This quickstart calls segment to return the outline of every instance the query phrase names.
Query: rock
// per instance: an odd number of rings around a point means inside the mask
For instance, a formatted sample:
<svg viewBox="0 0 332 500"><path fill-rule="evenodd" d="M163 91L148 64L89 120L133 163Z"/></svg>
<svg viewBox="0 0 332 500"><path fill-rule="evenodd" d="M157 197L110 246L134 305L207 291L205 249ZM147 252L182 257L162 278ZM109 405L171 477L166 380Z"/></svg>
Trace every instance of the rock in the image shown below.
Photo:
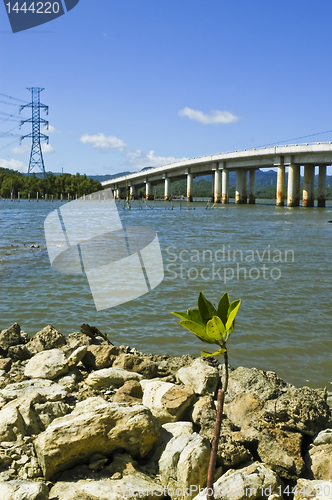
<svg viewBox="0 0 332 500"><path fill-rule="evenodd" d="M142 380L143 376L137 373L131 372L118 368L113 367L111 368L107 368L93 372L86 378L85 383L93 389L97 389L113 387L119 387L123 385L127 380Z"/></svg>
<svg viewBox="0 0 332 500"><path fill-rule="evenodd" d="M141 356L133 354L122 354L115 359L113 366L118 366L129 371L133 371L142 374L145 379L150 379L154 378L158 376L158 365L154 362L150 360L148 356Z"/></svg>
<svg viewBox="0 0 332 500"><path fill-rule="evenodd" d="M31 355L34 355L44 350L47 350L59 348L65 345L66 341L65 337L52 326L48 325L35 335L26 345L27 348Z"/></svg>
<svg viewBox="0 0 332 500"><path fill-rule="evenodd" d="M78 369L71 367L67 374L66 374L55 379L54 382L64 387L65 387L68 392L72 392L75 388L76 384L84 378L82 376Z"/></svg>
<svg viewBox="0 0 332 500"><path fill-rule="evenodd" d="M249 393L247 393L237 395L230 403L224 405L224 412L233 424L237 427L243 430L247 430L250 427L257 430L261 430L265 427L260 416L263 408L263 403L261 400Z"/></svg>
<svg viewBox="0 0 332 500"><path fill-rule="evenodd" d="M264 407L263 418L268 422L274 422L279 425L283 429L302 433L310 436L314 436L322 430L326 429L330 416L330 411L329 407L317 390L306 387L299 388L289 387L286 392L279 396L276 401L268 401Z"/></svg>
<svg viewBox="0 0 332 500"><path fill-rule="evenodd" d="M21 332L20 326L16 323L15 323L10 327L0 332L0 349L4 351L5 352L7 352L8 348L12 346L15 346L19 344L23 344L24 340L21 336L20 332Z"/></svg>
<svg viewBox="0 0 332 500"><path fill-rule="evenodd" d="M266 467L261 463L255 462L247 467L237 470L230 469L214 483L215 500L254 500L264 498L270 498L275 495L274 499L282 498L279 492L283 490L283 485L275 472ZM206 500L206 488L193 498L196 500Z"/></svg>
<svg viewBox="0 0 332 500"><path fill-rule="evenodd" d="M307 473L306 476L310 479L319 480L332 481L332 443L330 444L321 444L316 446L312 446L305 457L306 469ZM332 496L332 489L331 494Z"/></svg>
<svg viewBox="0 0 332 500"><path fill-rule="evenodd" d="M8 348L8 356L14 361L23 361L27 360L31 358L31 353L30 353L25 345L16 345Z"/></svg>
<svg viewBox="0 0 332 500"><path fill-rule="evenodd" d="M295 490L294 500L332 500L332 481L312 480L302 479L298 479Z"/></svg>
<svg viewBox="0 0 332 500"><path fill-rule="evenodd" d="M0 359L0 370L4 370L2 371L7 372L10 370L12 363L12 359L10 358L4 358Z"/></svg>
<svg viewBox="0 0 332 500"><path fill-rule="evenodd" d="M168 423L162 425L162 428L173 437L177 436L186 435L190 436L189 435L193 434L193 426L192 422L180 421L176 422Z"/></svg>
<svg viewBox="0 0 332 500"><path fill-rule="evenodd" d="M96 327L88 325L89 324L82 324L81 327L81 333L82 333L88 336L93 339L97 337L101 337L104 340L109 344L111 344L112 343L108 341L107 336L100 332Z"/></svg>
<svg viewBox="0 0 332 500"><path fill-rule="evenodd" d="M159 461L160 478L162 483L168 491L172 500L183 500L191 498L190 489L194 486L203 488L206 484L208 467L210 454L210 446L208 441L195 433L189 436L181 436L173 437L168 443Z"/></svg>
<svg viewBox="0 0 332 500"><path fill-rule="evenodd" d="M154 465L158 464L160 458L167 444L173 437L178 436L189 436L193 434L193 426L192 422L179 421L165 424L162 425L161 433L158 439L155 443L153 449L153 453L149 457L149 463Z"/></svg>
<svg viewBox="0 0 332 500"><path fill-rule="evenodd" d="M265 372L255 368L239 367L238 368L230 372L228 389L225 398L225 402L228 403L238 397L239 395L250 394L259 401L265 402L267 400L278 398L283 393L283 389L290 386L271 371Z"/></svg>
<svg viewBox="0 0 332 500"><path fill-rule="evenodd" d="M79 347L78 347L72 352L67 360L68 366L74 366L78 364L82 360L85 355L87 351L87 346L81 346Z"/></svg>
<svg viewBox="0 0 332 500"><path fill-rule="evenodd" d="M118 347L107 345L91 345L87 347L87 351L85 355L82 360L83 364L88 368L91 368L95 370L98 370L111 367L116 357L120 351Z"/></svg>
<svg viewBox="0 0 332 500"><path fill-rule="evenodd" d="M322 431L317 435L313 441L313 444L317 446L319 445L326 444L332 444L332 429L329 428Z"/></svg>
<svg viewBox="0 0 332 500"><path fill-rule="evenodd" d="M0 396L2 396L5 400L9 401L28 394L36 392L43 396L50 401L57 401L66 397L67 393L66 389L61 385L46 379L33 379L31 380L26 380L21 382L10 384L0 391Z"/></svg>
<svg viewBox="0 0 332 500"><path fill-rule="evenodd" d="M101 453L108 456L117 449L123 449L130 452L133 457L144 457L152 448L154 443L160 435L160 424L147 408L141 405L126 407L117 403L107 403L102 397L94 397L78 403L71 414L54 420L35 440L35 447L38 460L46 479L53 477L58 472L69 468L79 463L86 462L93 453Z"/></svg>
<svg viewBox="0 0 332 500"><path fill-rule="evenodd" d="M161 424L179 421L195 400L195 394L191 388L179 386L171 383L151 380L153 381L144 381L143 405L147 406L151 411L153 415L157 417Z"/></svg>
<svg viewBox="0 0 332 500"><path fill-rule="evenodd" d="M208 361L201 358L197 358L192 364L191 366L182 368L178 371L177 375L177 379L185 385L189 385L193 389L196 394L203 395L207 394L213 396L215 394L220 377L219 372L215 367L209 365Z"/></svg>
<svg viewBox="0 0 332 500"><path fill-rule="evenodd" d="M201 419L208 421L215 422L216 416L216 407L212 396L206 395L208 396L203 396L199 398L197 402L194 404L192 414L192 420L196 425L201 425Z"/></svg>
<svg viewBox="0 0 332 500"><path fill-rule="evenodd" d="M304 469L304 463L301 452L303 439L301 433L296 433L286 432L276 428L267 432L260 433L258 447L257 451L261 461L273 470L282 478L288 480L296 480L302 473Z"/></svg>
<svg viewBox="0 0 332 500"><path fill-rule="evenodd" d="M113 402L122 403L141 403L142 401L143 393L141 385L138 381L134 380L127 380L123 386L119 388L113 398Z"/></svg>
<svg viewBox="0 0 332 500"><path fill-rule="evenodd" d="M88 347L91 344L92 340L90 337L80 332L76 332L68 335L67 344L71 349L75 349L79 347L84 346Z"/></svg>
<svg viewBox="0 0 332 500"><path fill-rule="evenodd" d="M71 409L69 405L63 402L48 402L44 403L38 403L34 404L34 409L37 413L40 424L40 431L44 431L51 423L54 420L70 413Z"/></svg>
<svg viewBox="0 0 332 500"><path fill-rule="evenodd" d="M16 441L21 434L21 436L25 435L25 428L24 421L19 411L16 407L17 406L13 405L9 406L5 406L0 412L0 441Z"/></svg>
<svg viewBox="0 0 332 500"><path fill-rule="evenodd" d="M64 374L68 371L68 364L65 356L62 350L58 349L51 349L49 350L40 352L31 358L27 364L25 370L25 376L30 378L47 379L52 380Z"/></svg>
<svg viewBox="0 0 332 500"><path fill-rule="evenodd" d="M157 500L165 497L163 493L163 488L152 480L146 474L139 473L125 475L125 477L114 480L110 480L88 481L82 480L75 482L59 482L54 485L50 492L49 500L124 500L137 500L138 498L144 500Z"/></svg>
<svg viewBox="0 0 332 500"><path fill-rule="evenodd" d="M49 492L48 488L46 484L41 482L36 482L17 480L12 481L0 482L0 497L4 500L49 500Z"/></svg>

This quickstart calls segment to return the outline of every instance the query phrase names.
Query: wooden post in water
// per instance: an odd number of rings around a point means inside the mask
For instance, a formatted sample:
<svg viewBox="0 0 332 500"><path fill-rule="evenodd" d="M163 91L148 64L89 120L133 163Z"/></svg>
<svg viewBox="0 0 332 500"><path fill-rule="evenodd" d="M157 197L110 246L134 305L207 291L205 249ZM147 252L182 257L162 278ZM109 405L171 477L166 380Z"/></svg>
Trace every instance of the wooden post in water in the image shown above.
<svg viewBox="0 0 332 500"><path fill-rule="evenodd" d="M28 193L28 200L30 203L30 193Z"/></svg>
<svg viewBox="0 0 332 500"><path fill-rule="evenodd" d="M39 196L39 192L37 192L36 195L36 200L38 203Z"/></svg>
<svg viewBox="0 0 332 500"><path fill-rule="evenodd" d="M61 202L63 202L63 193L61 193Z"/></svg>
<svg viewBox="0 0 332 500"><path fill-rule="evenodd" d="M45 193L45 201L47 201L48 197L47 193Z"/></svg>
<svg viewBox="0 0 332 500"><path fill-rule="evenodd" d="M20 202L20 193L18 190L18 202Z"/></svg>

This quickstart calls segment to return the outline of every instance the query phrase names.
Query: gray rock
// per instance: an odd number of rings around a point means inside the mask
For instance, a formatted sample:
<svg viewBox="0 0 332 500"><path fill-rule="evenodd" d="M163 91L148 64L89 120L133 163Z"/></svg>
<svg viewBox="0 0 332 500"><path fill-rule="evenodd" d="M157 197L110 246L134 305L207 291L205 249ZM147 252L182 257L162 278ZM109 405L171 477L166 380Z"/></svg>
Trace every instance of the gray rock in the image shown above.
<svg viewBox="0 0 332 500"><path fill-rule="evenodd" d="M130 452L133 457L143 457L152 449L153 445L160 435L160 424L147 408L141 405L127 407L117 403L107 403L102 397L94 397L77 404L72 413L53 421L35 440L35 447L38 460L46 479L53 477L58 472L70 468L77 464L86 462L93 453L101 453L108 456L119 448Z"/></svg>
<svg viewBox="0 0 332 500"><path fill-rule="evenodd" d="M190 487L196 486L202 488L206 485L207 475L210 453L210 447L209 442L195 433L188 436L181 436L173 437L168 443L159 461L160 478L162 483L167 489L172 500L186 500L192 498L192 494L190 494Z"/></svg>
<svg viewBox="0 0 332 500"><path fill-rule="evenodd" d="M10 370L12 363L12 359L10 358L1 358L0 361L0 370L6 372L8 372Z"/></svg>
<svg viewBox="0 0 332 500"><path fill-rule="evenodd" d="M326 444L332 444L332 429L329 428L322 431L317 435L313 441L313 444L317 446L319 445Z"/></svg>
<svg viewBox="0 0 332 500"><path fill-rule="evenodd" d="M325 444L315 445L311 447L305 457L306 471L306 477L310 479L332 481L332 443L330 444ZM332 489L331 491L331 497L332 495Z"/></svg>
<svg viewBox="0 0 332 500"><path fill-rule="evenodd" d="M50 401L57 401L65 398L67 394L66 388L49 380L43 379L33 379L31 380L26 380L21 382L10 384L0 391L0 396L2 396L5 400L9 401L28 394L31 393L38 393L43 396Z"/></svg>
<svg viewBox="0 0 332 500"><path fill-rule="evenodd" d="M62 350L58 349L49 349L51 350L43 351L38 353L29 360L26 366L25 371L25 376L30 378L47 379L52 380L64 374L68 371L68 364L65 356Z"/></svg>
<svg viewBox="0 0 332 500"><path fill-rule="evenodd" d="M215 500L253 500L272 497L276 499L283 497L278 492L283 490L283 485L276 473L272 471L259 462L255 462L247 467L237 470L229 470L217 480L214 484ZM194 500L206 500L206 488L195 497Z"/></svg>
<svg viewBox="0 0 332 500"><path fill-rule="evenodd" d="M21 332L20 326L16 323L14 323L11 327L0 332L0 349L6 352L7 352L8 348L12 346L15 346L19 344L23 344L24 340L21 336L20 332Z"/></svg>
<svg viewBox="0 0 332 500"><path fill-rule="evenodd" d="M203 395L209 395L214 396L218 384L219 378L219 371L214 367L209 364L208 361L201 358L197 358L190 367L183 367L178 371L177 376L178 380L185 385L189 385L193 389L196 394Z"/></svg>
<svg viewBox="0 0 332 500"><path fill-rule="evenodd" d="M305 479L301 478L302 479L298 479L295 490L294 500L332 500L332 481L312 480Z"/></svg>
<svg viewBox="0 0 332 500"><path fill-rule="evenodd" d="M111 367L116 357L120 353L120 349L118 347L109 345L88 345L86 353L82 360L83 364L88 368L91 368L95 370L98 370Z"/></svg>
<svg viewBox="0 0 332 500"><path fill-rule="evenodd" d="M135 380L139 381L143 379L142 375L119 368L111 367L113 368L107 368L93 372L86 378L85 383L92 388L95 389L114 387L119 387L123 385L125 381L131 380Z"/></svg>
<svg viewBox="0 0 332 500"><path fill-rule="evenodd" d="M52 326L48 325L35 335L26 345L27 348L32 356L44 350L47 350L59 348L65 345L66 341L65 337Z"/></svg>
<svg viewBox="0 0 332 500"><path fill-rule="evenodd" d="M78 364L84 357L87 351L87 346L79 346L81 347L77 347L70 355L67 361L68 362L68 366L74 366Z"/></svg>
<svg viewBox="0 0 332 500"><path fill-rule="evenodd" d="M11 480L13 481L0 482L0 497L4 500L49 500L49 492L48 488L46 484L41 482L33 482L29 481Z"/></svg>
<svg viewBox="0 0 332 500"><path fill-rule="evenodd" d="M57 401L55 402L38 403L34 404L34 409L38 416L40 424L40 431L44 431L51 423L55 419L62 417L70 413L71 409L69 405L63 402Z"/></svg>
<svg viewBox="0 0 332 500"><path fill-rule="evenodd" d="M88 336L87 335L82 333L83 332L75 332L68 335L67 344L73 350L79 347L84 346L88 347L92 342L92 339Z"/></svg>
<svg viewBox="0 0 332 500"><path fill-rule="evenodd" d="M146 356L134 354L127 354L123 353L118 356L114 361L113 366L118 366L126 370L133 371L141 374L146 379L150 379L154 378L158 376L158 365L149 358L149 356Z"/></svg>
<svg viewBox="0 0 332 500"><path fill-rule="evenodd" d="M31 358L31 354L27 348L26 345L15 345L10 347L9 347L7 352L9 357L14 361L23 361L27 360Z"/></svg>

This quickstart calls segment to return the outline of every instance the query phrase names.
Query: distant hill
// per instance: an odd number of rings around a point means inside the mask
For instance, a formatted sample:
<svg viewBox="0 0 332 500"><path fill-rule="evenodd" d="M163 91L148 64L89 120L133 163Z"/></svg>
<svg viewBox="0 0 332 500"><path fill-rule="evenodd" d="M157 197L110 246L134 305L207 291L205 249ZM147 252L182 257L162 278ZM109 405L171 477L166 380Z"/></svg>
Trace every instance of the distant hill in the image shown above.
<svg viewBox="0 0 332 500"><path fill-rule="evenodd" d="M114 178L123 176L131 174L133 172L126 171L124 172L120 172L116 174L95 175L88 175L87 177L100 182L101 183L103 182Z"/></svg>

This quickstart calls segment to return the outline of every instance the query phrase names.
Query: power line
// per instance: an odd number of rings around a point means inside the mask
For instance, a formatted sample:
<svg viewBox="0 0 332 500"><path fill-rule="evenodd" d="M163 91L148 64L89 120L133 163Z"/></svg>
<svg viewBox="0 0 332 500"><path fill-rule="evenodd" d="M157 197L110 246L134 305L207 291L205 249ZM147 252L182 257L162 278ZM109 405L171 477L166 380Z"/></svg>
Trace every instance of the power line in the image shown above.
<svg viewBox="0 0 332 500"><path fill-rule="evenodd" d="M10 96L6 95L7 94L0 93L0 95L9 99L13 99L25 104L26 104L26 101L24 101L20 99Z"/></svg>
<svg viewBox="0 0 332 500"><path fill-rule="evenodd" d="M0 100L0 103L13 106L17 107L19 106L18 102L17 104L15 103L9 102L2 100Z"/></svg>
<svg viewBox="0 0 332 500"><path fill-rule="evenodd" d="M261 146L257 146L255 147L259 148L276 145L283 143L288 143L288 142L302 139L316 136L321 135L328 133L332 133L332 130L328 130L330 131L321 132L299 137L285 140L262 145Z"/></svg>

